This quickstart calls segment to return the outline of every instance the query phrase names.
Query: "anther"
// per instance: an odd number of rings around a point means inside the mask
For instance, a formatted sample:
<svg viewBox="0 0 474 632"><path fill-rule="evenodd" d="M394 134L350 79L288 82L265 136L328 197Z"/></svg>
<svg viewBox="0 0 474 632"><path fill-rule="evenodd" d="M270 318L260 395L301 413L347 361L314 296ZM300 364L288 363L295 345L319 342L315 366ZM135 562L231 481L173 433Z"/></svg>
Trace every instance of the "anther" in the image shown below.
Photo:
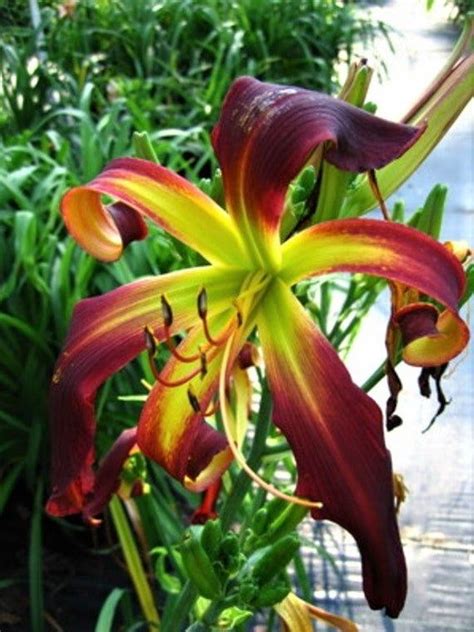
<svg viewBox="0 0 474 632"><path fill-rule="evenodd" d="M369 184L376 199L379 205L385 220L391 220L390 215L384 200L381 193L376 177L375 170L372 169L367 172Z"/></svg>
<svg viewBox="0 0 474 632"><path fill-rule="evenodd" d="M188 399L194 411L194 412L202 414L199 401L196 395L193 390L191 384L188 388L187 393Z"/></svg>
<svg viewBox="0 0 474 632"><path fill-rule="evenodd" d="M199 317L203 320L207 319L207 307L208 303L207 298L207 290L203 287L200 291L198 295L197 302L197 306Z"/></svg>
<svg viewBox="0 0 474 632"><path fill-rule="evenodd" d="M208 370L207 359L206 353L199 347L199 356L201 367L201 378L204 378L207 373Z"/></svg>
<svg viewBox="0 0 474 632"><path fill-rule="evenodd" d="M144 330L144 333L146 348L151 355L154 356L156 352L157 347L155 338L153 332L149 326L147 325Z"/></svg>
<svg viewBox="0 0 474 632"><path fill-rule="evenodd" d="M243 318L242 314L240 310L236 304L234 304L236 309L237 326L240 327L242 326L243 322Z"/></svg>
<svg viewBox="0 0 474 632"><path fill-rule="evenodd" d="M164 324L166 328L172 327L173 319L173 314L171 306L164 295L161 295L161 308Z"/></svg>

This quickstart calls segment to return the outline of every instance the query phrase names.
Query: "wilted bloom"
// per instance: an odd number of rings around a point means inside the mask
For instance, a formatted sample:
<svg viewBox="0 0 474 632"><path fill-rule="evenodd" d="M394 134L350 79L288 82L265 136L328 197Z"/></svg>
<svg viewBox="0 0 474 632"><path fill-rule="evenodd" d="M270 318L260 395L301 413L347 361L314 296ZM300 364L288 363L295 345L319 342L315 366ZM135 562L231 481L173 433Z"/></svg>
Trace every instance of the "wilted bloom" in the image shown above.
<svg viewBox="0 0 474 632"><path fill-rule="evenodd" d="M296 596L294 593L290 593L284 600L274 607L283 623L283 628L285 632L313 632L314 629L312 621L313 619L322 621L334 628L343 632L358 632L358 627L350 620L344 617L333 614L323 609L313 605Z"/></svg>
<svg viewBox="0 0 474 632"><path fill-rule="evenodd" d="M137 281L99 297L81 301L75 309L70 332L53 377L51 396L53 455L53 491L47 510L56 516L81 511L97 492L94 483L94 397L101 383L146 348L151 359L157 342L165 342L172 354L162 370L154 368L156 380L141 414L136 437L139 449L193 491L202 491L221 476L237 449L204 420L218 393L224 417L228 417L227 380L249 335L257 329L273 400L273 420L291 445L298 466L297 496L313 501L311 512L315 519L327 518L340 524L354 536L361 551L365 593L372 608L386 608L388 615L397 616L405 600L406 572L395 516L390 456L384 444L381 412L373 400L354 384L341 360L290 290L293 285L306 277L344 271L376 275L418 289L455 314L464 285L464 273L458 261L445 247L420 232L395 223L354 219L326 222L302 231L281 244L279 231L287 187L318 148L324 148L324 159L341 169L358 172L380 168L406 151L420 136L422 129L390 123L333 98L301 89L267 84L243 77L232 85L211 139L223 173L226 211L175 173L140 159L116 159L88 185L71 189L62 200L62 212L69 231L82 247L105 262L117 259L131 239L144 237L143 214L198 251L210 265ZM118 201L107 208L101 202L102 193ZM187 334L177 347L172 337L183 332Z"/></svg>
<svg viewBox="0 0 474 632"><path fill-rule="evenodd" d="M447 404L440 382L449 361L464 349L469 338L468 328L458 315L447 309L442 309L422 296L418 290L399 283L391 283L392 306L386 341L388 353L387 373L390 397L387 403L387 429L392 429L402 422L401 418L395 414L398 394L403 387L394 367L398 349L403 346L403 360L408 364L423 368L419 379L420 392L424 397L431 397L430 377L434 380L437 393L439 407L428 428L444 410ZM445 247L461 263L471 255L466 242L446 242Z"/></svg>

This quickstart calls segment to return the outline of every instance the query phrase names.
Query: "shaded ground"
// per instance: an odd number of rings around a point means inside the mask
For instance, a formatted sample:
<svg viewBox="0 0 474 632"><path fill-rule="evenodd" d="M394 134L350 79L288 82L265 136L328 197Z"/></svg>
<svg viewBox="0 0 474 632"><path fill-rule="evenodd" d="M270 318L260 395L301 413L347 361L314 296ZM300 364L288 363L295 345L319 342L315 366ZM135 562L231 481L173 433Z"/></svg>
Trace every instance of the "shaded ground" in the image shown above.
<svg viewBox="0 0 474 632"><path fill-rule="evenodd" d="M122 567L119 556L110 555L112 538L107 527L94 532L83 526L79 519L66 531L50 521L44 521L44 537L42 553L42 567L45 601L44 605L45 619L45 629L49 631L86 632L93 630L104 601L114 587L129 587L128 575ZM2 577L7 577L14 582L0 590L0 632L26 632L29 628L29 591L27 583L28 547L30 532L30 517L31 498L23 497L19 489L2 516L1 569Z"/></svg>

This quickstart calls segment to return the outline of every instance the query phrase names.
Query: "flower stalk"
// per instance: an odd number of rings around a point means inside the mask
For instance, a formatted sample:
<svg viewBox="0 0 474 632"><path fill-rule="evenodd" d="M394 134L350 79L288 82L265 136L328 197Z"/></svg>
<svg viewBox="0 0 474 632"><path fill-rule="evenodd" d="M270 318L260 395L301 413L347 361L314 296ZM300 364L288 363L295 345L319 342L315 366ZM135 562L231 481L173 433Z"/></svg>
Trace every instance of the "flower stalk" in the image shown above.
<svg viewBox="0 0 474 632"><path fill-rule="evenodd" d="M132 580L144 617L147 622L150 632L156 631L160 630L160 618L154 602L154 598L136 546L133 534L131 530L124 510L118 497L114 495L109 502L109 507L112 518L119 540L126 564Z"/></svg>

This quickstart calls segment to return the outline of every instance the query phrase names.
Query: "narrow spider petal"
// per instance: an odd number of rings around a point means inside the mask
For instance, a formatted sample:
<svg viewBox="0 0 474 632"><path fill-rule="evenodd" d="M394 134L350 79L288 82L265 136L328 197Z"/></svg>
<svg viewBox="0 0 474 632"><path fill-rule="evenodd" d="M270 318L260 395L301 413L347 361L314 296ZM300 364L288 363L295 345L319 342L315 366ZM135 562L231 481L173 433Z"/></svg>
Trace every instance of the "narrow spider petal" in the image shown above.
<svg viewBox="0 0 474 632"><path fill-rule="evenodd" d="M285 243L283 247L283 264L280 277L290 285L306 277L335 272L357 272L381 277L407 285L427 294L455 311L465 286L465 275L462 267L453 255L442 245L421 232L397 223L374 220L353 219L327 222L302 231Z"/></svg>
<svg viewBox="0 0 474 632"><path fill-rule="evenodd" d="M76 241L90 254L103 261L113 261L120 257L126 242L124 235L132 229L137 231L137 212L157 223L167 231L199 252L212 263L236 267L245 263L241 241L228 215L210 198L180 176L165 168L144 160L128 158L113 160L90 184L70 189L62 199L61 209L67 228ZM114 198L121 203L119 216L104 205L101 200L101 194ZM124 211L131 207L132 219L126 218Z"/></svg>
<svg viewBox="0 0 474 632"><path fill-rule="evenodd" d="M234 82L226 97L219 122L213 132L213 144L222 169L227 207L245 236L249 251L254 261L265 267L278 264L278 232L284 204L284 199L288 186L318 147L326 143L324 158L341 169L354 172L361 172L382 167L402 154L416 141L423 129L392 123L369 114L341 100L299 88L263 83L249 77L243 77Z"/></svg>
<svg viewBox="0 0 474 632"><path fill-rule="evenodd" d="M219 478L232 460L232 456L224 436L217 432L203 420L203 416L216 392L223 351L223 346L209 349L207 357L207 371L204 376L198 375L180 386L168 387L159 382L155 384L143 408L138 427L138 445L143 453L157 462L173 476L193 491L202 491ZM160 375L166 382L177 382L190 374L190 365L181 362L173 355L168 361ZM191 330L185 340L179 345L178 351L185 356L199 347L203 347L206 341L202 327L198 325ZM211 328L216 331L220 331L231 323L235 316L233 312L228 311L211 321ZM188 392L191 386L194 398L201 412L197 412L190 402Z"/></svg>
<svg viewBox="0 0 474 632"><path fill-rule="evenodd" d="M370 606L374 609L384 608L389 616L396 617L403 606L406 592L406 569L395 516L390 455L384 444L381 412L375 402L353 383L348 372L332 347L317 329L295 297L281 281L276 280L263 299L258 324L274 405L274 421L289 441L296 458L298 473L297 495L323 502L323 508L311 510L314 518L331 520L339 524L353 535L361 552L364 590Z"/></svg>
<svg viewBox="0 0 474 632"><path fill-rule="evenodd" d="M94 487L82 512L84 518L87 522L94 523L96 515L102 512L114 493L118 488L120 481L120 475L122 468L130 453L136 444L137 427L133 427L122 432L102 461L95 477Z"/></svg>
<svg viewBox="0 0 474 632"><path fill-rule="evenodd" d="M52 495L47 506L48 512L55 515L64 515L81 511L94 487L93 471L95 422L94 413L94 400L97 389L107 378L124 366L145 348L144 328L149 325L158 339L162 339L164 331L160 306L160 295L166 294L175 311L171 334L190 327L198 320L195 302L197 295L204 282L208 288L212 315L228 308L229 303L238 291L242 281L242 274L227 271L223 272L209 267L175 272L158 278L146 278L112 291L102 296L81 301L75 308L69 334L53 375L50 396L52 451Z"/></svg>

